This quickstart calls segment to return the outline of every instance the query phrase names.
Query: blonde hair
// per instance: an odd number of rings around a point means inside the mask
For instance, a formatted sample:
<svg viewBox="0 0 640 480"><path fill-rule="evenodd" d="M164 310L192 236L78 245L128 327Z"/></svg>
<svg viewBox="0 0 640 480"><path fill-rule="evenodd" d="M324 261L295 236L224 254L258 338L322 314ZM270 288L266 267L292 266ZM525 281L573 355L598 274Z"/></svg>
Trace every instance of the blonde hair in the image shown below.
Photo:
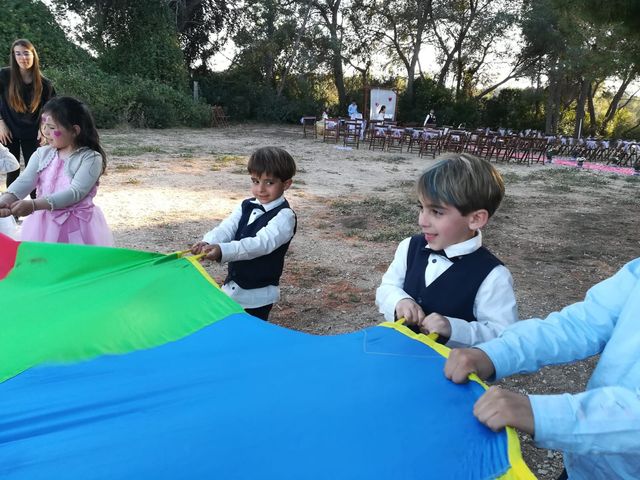
<svg viewBox="0 0 640 480"><path fill-rule="evenodd" d="M500 174L489 161L467 154L449 154L439 157L439 161L423 173L418 181L417 186L418 195L422 198L427 198L431 201L454 206L463 216L477 210L484 209L492 216L499 206L504 196L505 190L503 179Z"/></svg>
<svg viewBox="0 0 640 480"><path fill-rule="evenodd" d="M43 89L42 75L40 71L39 58L33 45L28 39L19 39L14 41L11 47L10 60L10 67L9 96L8 101L10 108L19 113L24 113L28 112L33 113L37 111L40 106L41 97ZM32 76L33 95L31 100L30 105L26 105L23 100L21 94L21 90L25 85L20 72L20 68L15 58L14 47L19 46L29 49L33 56L33 63L30 69Z"/></svg>

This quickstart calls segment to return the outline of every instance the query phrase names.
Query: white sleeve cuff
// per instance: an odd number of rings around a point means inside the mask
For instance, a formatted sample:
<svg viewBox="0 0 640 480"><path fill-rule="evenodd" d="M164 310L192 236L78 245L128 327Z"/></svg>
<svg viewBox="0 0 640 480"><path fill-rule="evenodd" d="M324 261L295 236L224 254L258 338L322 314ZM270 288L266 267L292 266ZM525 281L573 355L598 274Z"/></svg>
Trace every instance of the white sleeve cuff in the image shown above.
<svg viewBox="0 0 640 480"><path fill-rule="evenodd" d="M468 347L472 346L472 341L469 329L469 322L461 319L450 317L446 317L450 324L451 332L450 337L446 345L452 348Z"/></svg>

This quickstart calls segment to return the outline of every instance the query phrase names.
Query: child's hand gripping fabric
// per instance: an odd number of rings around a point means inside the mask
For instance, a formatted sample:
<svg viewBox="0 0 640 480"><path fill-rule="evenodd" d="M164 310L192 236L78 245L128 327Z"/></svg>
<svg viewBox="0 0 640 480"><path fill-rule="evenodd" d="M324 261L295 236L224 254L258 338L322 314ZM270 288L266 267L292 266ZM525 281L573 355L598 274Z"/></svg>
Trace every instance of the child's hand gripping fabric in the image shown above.
<svg viewBox="0 0 640 480"><path fill-rule="evenodd" d="M222 255L221 249L219 245L216 244L212 245L208 245L207 247L203 248L202 253L205 253L204 259L219 262L221 261Z"/></svg>
<svg viewBox="0 0 640 480"><path fill-rule="evenodd" d="M9 205L5 203L0 203L0 218L8 217L12 215L11 210L10 205Z"/></svg>
<svg viewBox="0 0 640 480"><path fill-rule="evenodd" d="M25 217L34 213L37 209L35 200L30 198L23 200L19 200L11 204L11 212L14 216L19 217Z"/></svg>
<svg viewBox="0 0 640 480"><path fill-rule="evenodd" d="M426 334L435 333L440 337L448 340L451 336L451 325L448 319L443 315L434 312L428 315L420 322L419 326L421 332Z"/></svg>
<svg viewBox="0 0 640 480"><path fill-rule="evenodd" d="M204 254L203 260L204 259L220 262L222 255L220 246L216 244L210 244L206 242L198 242L192 246L190 250L192 254L197 255Z"/></svg>
<svg viewBox="0 0 640 480"><path fill-rule="evenodd" d="M427 334L434 333L440 337L448 339L451 335L451 326L449 320L445 317L437 313L433 313L426 315L420 306L412 298L406 298L399 301L396 305L395 313L397 318L404 318L406 326L418 326L421 333Z"/></svg>
<svg viewBox="0 0 640 480"><path fill-rule="evenodd" d="M404 318L406 326L413 326L420 325L425 316L425 314L421 307L411 298L405 298L396 303L395 312L396 319Z"/></svg>
<svg viewBox="0 0 640 480"><path fill-rule="evenodd" d="M16 199L14 195L7 193L0 196L0 218L8 217L12 215L11 209L11 205L15 202Z"/></svg>
<svg viewBox="0 0 640 480"><path fill-rule="evenodd" d="M202 253L204 248L208 247L210 244L206 242L199 242L195 244L190 248L190 252L194 255L197 255Z"/></svg>

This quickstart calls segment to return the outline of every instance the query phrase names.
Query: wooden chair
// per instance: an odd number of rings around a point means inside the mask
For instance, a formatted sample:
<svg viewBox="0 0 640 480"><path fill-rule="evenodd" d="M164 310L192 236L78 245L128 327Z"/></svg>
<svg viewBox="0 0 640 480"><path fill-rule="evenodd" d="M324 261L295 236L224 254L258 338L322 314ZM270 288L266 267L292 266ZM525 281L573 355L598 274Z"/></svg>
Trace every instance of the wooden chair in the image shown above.
<svg viewBox="0 0 640 480"><path fill-rule="evenodd" d="M422 137L424 130L423 128L413 128L405 130L405 142L407 146L407 153L413 153L417 150L419 153L422 141ZM410 129L410 133L408 132Z"/></svg>
<svg viewBox="0 0 640 480"><path fill-rule="evenodd" d="M359 150L359 144L362 132L362 121L358 120L351 120L344 122L343 133L343 146L354 146Z"/></svg>
<svg viewBox="0 0 640 480"><path fill-rule="evenodd" d="M387 138L385 142L386 146L388 152L401 152L404 147L404 128L399 128L394 126L387 128Z"/></svg>
<svg viewBox="0 0 640 480"><path fill-rule="evenodd" d="M530 162L541 163L544 165L547 158L547 152L550 146L550 145L546 138L535 138L531 146L530 158Z"/></svg>
<svg viewBox="0 0 640 480"><path fill-rule="evenodd" d="M434 158L441 153L443 141L445 137L439 132L435 130L429 129L425 129L421 135L420 143L419 156L422 157L431 153L432 157Z"/></svg>
<svg viewBox="0 0 640 480"><path fill-rule="evenodd" d="M468 141L464 147L464 151L473 155L477 155L476 152L480 150L484 141L484 133L476 130L469 135Z"/></svg>
<svg viewBox="0 0 640 480"><path fill-rule="evenodd" d="M369 149L375 151L376 148L379 147L384 151L386 143L387 137L387 128L382 127L377 125L372 127L372 131L370 132L369 143Z"/></svg>
<svg viewBox="0 0 640 480"><path fill-rule="evenodd" d="M509 154L509 158L507 158L507 161L513 160L518 163L524 163L529 165L530 163L534 141L535 139L529 136L520 138L515 147Z"/></svg>
<svg viewBox="0 0 640 480"><path fill-rule="evenodd" d="M515 136L510 138L504 150L501 160L507 162L513 160L519 163L527 160L530 141L532 139L525 137Z"/></svg>
<svg viewBox="0 0 640 480"><path fill-rule="evenodd" d="M223 106L213 105L211 112L211 127L221 127L225 128L229 126L228 119L229 121L229 116L225 112Z"/></svg>
<svg viewBox="0 0 640 480"><path fill-rule="evenodd" d="M558 156L572 156L570 157L578 156L582 149L577 139L570 137L564 137L561 141L561 145L558 151Z"/></svg>
<svg viewBox="0 0 640 480"><path fill-rule="evenodd" d="M312 135L315 138L317 138L317 131L316 126L317 118L314 116L303 116L301 120L303 131L303 136L305 139L308 135Z"/></svg>
<svg viewBox="0 0 640 480"><path fill-rule="evenodd" d="M446 151L456 152L458 153L463 152L468 141L467 131L462 130L449 130L445 137L444 142L442 149Z"/></svg>
<svg viewBox="0 0 640 480"><path fill-rule="evenodd" d="M487 157L489 160L494 159L497 161L505 161L505 159L509 154L512 150L514 146L519 140L517 136L509 135L499 136L494 139Z"/></svg>
<svg viewBox="0 0 640 480"><path fill-rule="evenodd" d="M623 166L627 164L629 157L629 150L627 142L620 140L614 140L609 148L608 157L605 163Z"/></svg>
<svg viewBox="0 0 640 480"><path fill-rule="evenodd" d="M374 132L376 127L382 127L384 121L380 120L375 120L375 119L368 122L365 134L365 140L369 139L370 140L373 135Z"/></svg>
<svg viewBox="0 0 640 480"><path fill-rule="evenodd" d="M473 150L473 154L481 158L490 159L490 153L493 148L493 144L497 136L498 135L492 134L480 134L477 139Z"/></svg>
<svg viewBox="0 0 640 480"><path fill-rule="evenodd" d="M332 141L335 143L337 143L340 136L340 123L338 118L328 118L324 120L323 138L323 142Z"/></svg>

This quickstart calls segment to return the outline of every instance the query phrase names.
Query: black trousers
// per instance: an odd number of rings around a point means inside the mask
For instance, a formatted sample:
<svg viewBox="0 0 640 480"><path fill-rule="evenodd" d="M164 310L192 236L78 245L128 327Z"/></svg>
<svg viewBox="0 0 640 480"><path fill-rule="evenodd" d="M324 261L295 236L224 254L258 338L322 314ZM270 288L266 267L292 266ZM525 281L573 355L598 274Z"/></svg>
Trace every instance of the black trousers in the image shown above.
<svg viewBox="0 0 640 480"><path fill-rule="evenodd" d="M7 146L10 152L15 156L18 161L20 160L20 151L22 151L25 167L27 166L32 155L39 146L38 139L18 139L14 138ZM7 173L6 180L6 185L7 187L17 179L20 173L20 169L15 171ZM35 198L35 189L31 194L31 198Z"/></svg>
<svg viewBox="0 0 640 480"><path fill-rule="evenodd" d="M265 321L268 321L269 314L274 304L270 304L261 307L255 308L245 308L245 312L253 316L261 319Z"/></svg>

